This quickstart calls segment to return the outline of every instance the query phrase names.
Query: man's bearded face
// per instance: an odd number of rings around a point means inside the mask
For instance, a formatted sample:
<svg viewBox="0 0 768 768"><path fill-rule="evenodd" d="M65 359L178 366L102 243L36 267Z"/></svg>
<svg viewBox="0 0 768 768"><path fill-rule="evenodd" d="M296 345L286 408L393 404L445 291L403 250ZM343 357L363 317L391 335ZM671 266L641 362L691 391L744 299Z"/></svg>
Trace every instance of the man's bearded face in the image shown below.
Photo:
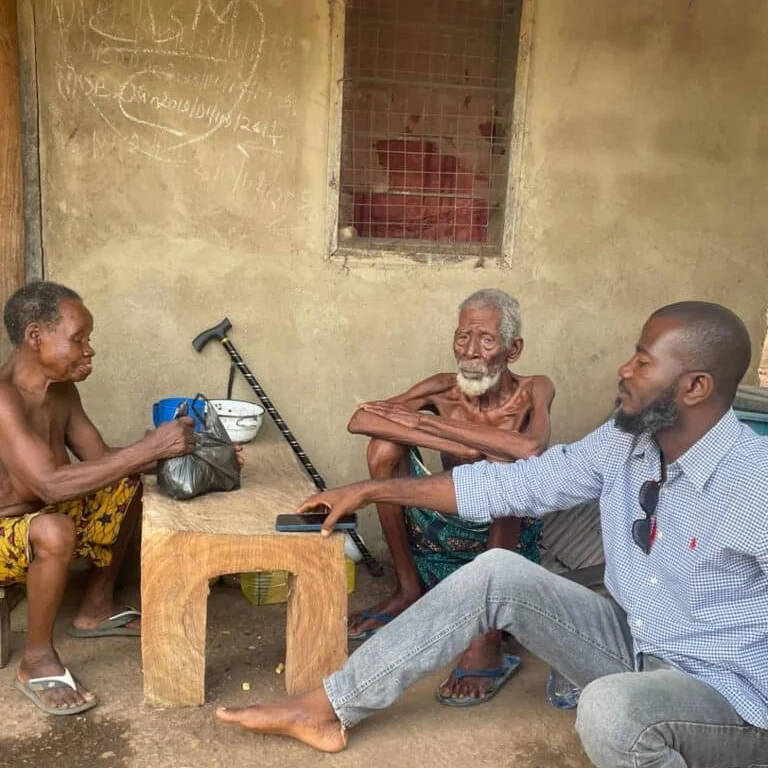
<svg viewBox="0 0 768 768"><path fill-rule="evenodd" d="M478 375L468 375L461 367L457 367L457 383L462 393L469 397L479 397L483 395L495 386L499 381L503 369L499 369L493 374L488 373L487 366L484 372L476 372Z"/></svg>
<svg viewBox="0 0 768 768"><path fill-rule="evenodd" d="M509 350L502 337L500 330L502 314L499 310L485 307L469 307L462 311L454 337L454 352L457 364L457 385L467 397L480 397L497 385L503 372L507 368Z"/></svg>
<svg viewBox="0 0 768 768"><path fill-rule="evenodd" d="M676 398L678 387L678 380L675 380L672 384L651 402L634 414L624 413L620 402L614 414L614 424L623 431L635 435L647 433L653 435L676 424L679 418L679 412L676 402ZM621 380L618 385L620 393L626 394L626 388Z"/></svg>

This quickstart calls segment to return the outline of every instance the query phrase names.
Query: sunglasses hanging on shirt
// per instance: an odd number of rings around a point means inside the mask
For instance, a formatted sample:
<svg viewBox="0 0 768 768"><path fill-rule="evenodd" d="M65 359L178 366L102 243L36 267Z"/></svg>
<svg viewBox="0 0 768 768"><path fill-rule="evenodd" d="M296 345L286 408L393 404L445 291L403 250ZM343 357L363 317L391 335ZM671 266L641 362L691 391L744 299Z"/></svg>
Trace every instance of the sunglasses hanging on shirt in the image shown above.
<svg viewBox="0 0 768 768"><path fill-rule="evenodd" d="M666 481L666 465L663 455L659 455L661 467L659 480L650 480L643 483L640 489L638 500L640 506L645 515L644 519L635 520L632 526L632 536L635 543L646 555L650 554L651 549L655 539L657 523L656 514L661 489Z"/></svg>

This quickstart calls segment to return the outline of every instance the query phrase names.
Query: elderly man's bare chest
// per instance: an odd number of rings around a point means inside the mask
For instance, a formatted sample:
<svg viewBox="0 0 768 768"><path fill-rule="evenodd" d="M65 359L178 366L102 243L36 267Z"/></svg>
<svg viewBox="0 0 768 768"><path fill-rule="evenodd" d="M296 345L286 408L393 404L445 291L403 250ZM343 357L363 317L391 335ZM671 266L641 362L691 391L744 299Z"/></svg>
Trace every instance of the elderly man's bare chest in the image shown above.
<svg viewBox="0 0 768 768"><path fill-rule="evenodd" d="M50 447L58 463L69 463L66 448L65 431L68 417L68 411L63 403L54 400L41 403L25 402L25 415L28 426L38 437Z"/></svg>
<svg viewBox="0 0 768 768"><path fill-rule="evenodd" d="M481 407L469 407L458 397L447 397L434 400L434 406L439 416L457 421L483 425L505 430L516 431L521 431L528 422L531 411L530 401L526 398L515 395L508 401L495 408L485 409Z"/></svg>

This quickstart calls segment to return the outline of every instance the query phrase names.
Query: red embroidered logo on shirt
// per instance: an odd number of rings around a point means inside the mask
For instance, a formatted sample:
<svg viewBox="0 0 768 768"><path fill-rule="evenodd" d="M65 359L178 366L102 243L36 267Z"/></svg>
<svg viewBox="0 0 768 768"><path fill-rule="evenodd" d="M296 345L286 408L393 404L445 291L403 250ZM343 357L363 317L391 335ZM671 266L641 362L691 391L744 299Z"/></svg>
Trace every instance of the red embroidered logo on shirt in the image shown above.
<svg viewBox="0 0 768 768"><path fill-rule="evenodd" d="M696 537L694 537L690 540L689 545L689 549L693 551L696 547L698 543L698 541Z"/></svg>

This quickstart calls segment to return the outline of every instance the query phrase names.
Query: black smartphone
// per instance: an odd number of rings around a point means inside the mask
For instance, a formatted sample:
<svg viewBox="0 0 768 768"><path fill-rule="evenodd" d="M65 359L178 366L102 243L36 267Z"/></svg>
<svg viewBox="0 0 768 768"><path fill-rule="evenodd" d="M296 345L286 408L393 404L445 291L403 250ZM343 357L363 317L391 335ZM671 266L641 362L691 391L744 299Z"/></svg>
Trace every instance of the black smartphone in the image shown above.
<svg viewBox="0 0 768 768"><path fill-rule="evenodd" d="M276 530L283 532L316 532L320 530L327 516L327 513L311 513L307 514L281 514L276 517ZM357 515L353 513L344 516L337 521L333 530L342 531L357 530Z"/></svg>

